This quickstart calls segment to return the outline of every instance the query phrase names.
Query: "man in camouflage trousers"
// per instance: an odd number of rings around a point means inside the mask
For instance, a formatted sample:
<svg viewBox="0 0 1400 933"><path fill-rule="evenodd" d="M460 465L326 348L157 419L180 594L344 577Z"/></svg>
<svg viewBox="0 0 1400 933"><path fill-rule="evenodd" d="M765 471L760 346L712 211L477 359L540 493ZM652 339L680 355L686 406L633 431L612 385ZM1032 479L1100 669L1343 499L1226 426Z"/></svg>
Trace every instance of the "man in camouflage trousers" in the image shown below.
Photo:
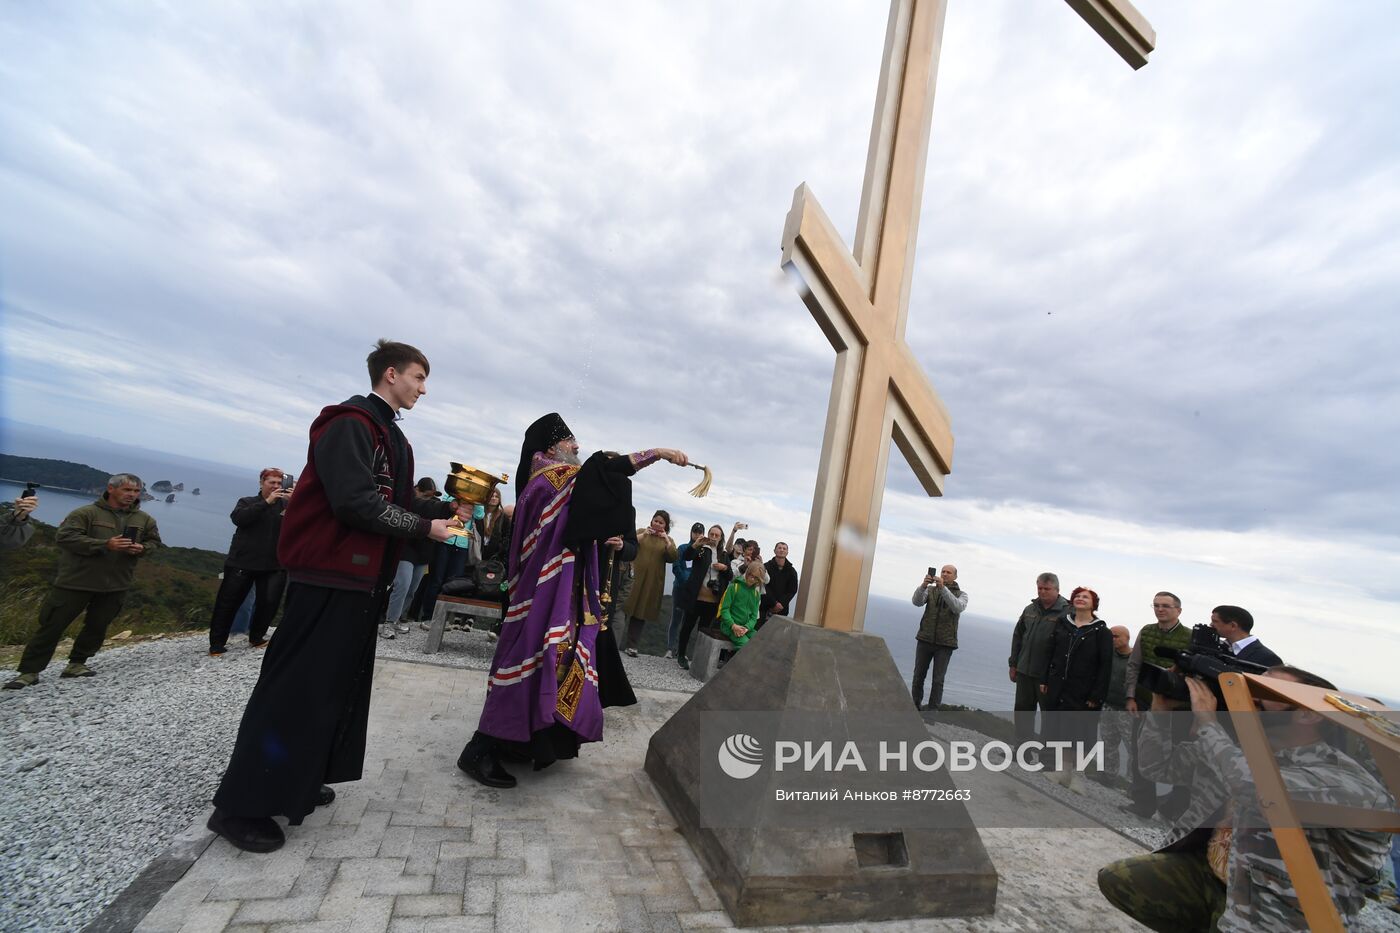
<svg viewBox="0 0 1400 933"><path fill-rule="evenodd" d="M1099 871L1099 888L1113 905L1155 931L1213 930L1270 933L1308 928L1290 876L1263 814L1247 760L1216 719L1217 700L1205 683L1190 677L1191 705L1196 720L1194 739L1172 746L1169 715L1150 713L1139 740L1140 768L1151 779L1193 786L1190 805L1168 834L1166 845L1154 853L1112 863ZM1258 701L1265 712L1292 714L1267 716L1262 720L1291 798L1375 810L1392 806L1388 792L1369 772L1326 740L1327 723L1322 715L1275 701ZM1342 828L1307 828L1307 839L1339 912L1350 921L1364 905L1365 889L1380 875L1389 840L1385 833ZM1280 665L1267 675L1336 690L1329 682L1299 669ZM1169 710L1171 701L1154 694L1154 711Z"/></svg>

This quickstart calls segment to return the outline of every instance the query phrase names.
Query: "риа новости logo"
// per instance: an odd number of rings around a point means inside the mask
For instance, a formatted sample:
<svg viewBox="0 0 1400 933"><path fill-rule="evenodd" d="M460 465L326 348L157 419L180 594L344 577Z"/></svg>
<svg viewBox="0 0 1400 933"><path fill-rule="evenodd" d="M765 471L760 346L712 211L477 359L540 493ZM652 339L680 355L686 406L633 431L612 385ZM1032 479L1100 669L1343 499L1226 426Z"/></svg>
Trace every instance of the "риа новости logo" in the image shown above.
<svg viewBox="0 0 1400 933"><path fill-rule="evenodd" d="M718 758L721 769L731 778L740 779L750 778L758 772L763 760L763 752L760 743L750 735L739 733L730 736L721 746L718 753Z"/></svg>

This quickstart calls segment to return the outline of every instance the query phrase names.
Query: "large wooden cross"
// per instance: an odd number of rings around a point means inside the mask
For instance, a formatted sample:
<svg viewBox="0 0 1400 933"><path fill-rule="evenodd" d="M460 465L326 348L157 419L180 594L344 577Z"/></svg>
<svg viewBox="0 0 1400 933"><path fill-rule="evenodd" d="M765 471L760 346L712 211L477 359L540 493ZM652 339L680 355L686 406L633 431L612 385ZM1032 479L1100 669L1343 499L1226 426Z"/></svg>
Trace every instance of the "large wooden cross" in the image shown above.
<svg viewBox="0 0 1400 933"><path fill-rule="evenodd" d="M904 339L935 86L947 0L892 0L853 256L846 248L805 183L797 188L784 230L782 265L796 280L805 304L838 353L798 598L802 621L849 632L862 629L886 475L891 435L929 495L939 495L951 466L953 439L949 415ZM1155 43L1155 31L1127 0L1066 0L1134 68L1142 67Z"/></svg>

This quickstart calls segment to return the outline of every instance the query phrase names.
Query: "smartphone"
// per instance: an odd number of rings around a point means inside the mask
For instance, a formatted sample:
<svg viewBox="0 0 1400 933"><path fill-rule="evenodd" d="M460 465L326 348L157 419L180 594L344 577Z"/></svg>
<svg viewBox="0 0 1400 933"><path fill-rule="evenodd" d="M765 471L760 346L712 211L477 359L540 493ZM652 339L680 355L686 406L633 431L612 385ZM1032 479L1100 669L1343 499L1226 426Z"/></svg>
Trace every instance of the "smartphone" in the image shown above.
<svg viewBox="0 0 1400 933"><path fill-rule="evenodd" d="M22 493L21 498L29 498L34 497L38 488L40 488L40 484L31 482L26 485Z"/></svg>
<svg viewBox="0 0 1400 933"><path fill-rule="evenodd" d="M938 574L934 567L930 566L928 569L928 576L937 578Z"/></svg>
<svg viewBox="0 0 1400 933"><path fill-rule="evenodd" d="M123 532L123 537L135 543L138 542L140 534L140 526L126 526Z"/></svg>
<svg viewBox="0 0 1400 933"><path fill-rule="evenodd" d="M292 476L284 474L281 485L282 490L287 491L291 491L294 487L294 480Z"/></svg>

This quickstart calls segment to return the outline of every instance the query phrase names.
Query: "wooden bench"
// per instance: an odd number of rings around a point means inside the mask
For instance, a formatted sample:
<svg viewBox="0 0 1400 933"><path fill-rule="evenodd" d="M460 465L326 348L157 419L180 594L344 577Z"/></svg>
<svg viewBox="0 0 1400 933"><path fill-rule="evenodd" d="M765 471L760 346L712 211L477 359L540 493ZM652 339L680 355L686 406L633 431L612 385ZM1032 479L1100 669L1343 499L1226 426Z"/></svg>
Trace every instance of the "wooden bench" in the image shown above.
<svg viewBox="0 0 1400 933"><path fill-rule="evenodd" d="M503 609L499 601L440 595L436 602L424 649L424 653L435 653L440 650L446 627L450 616L467 616L473 619L491 621L503 618Z"/></svg>

